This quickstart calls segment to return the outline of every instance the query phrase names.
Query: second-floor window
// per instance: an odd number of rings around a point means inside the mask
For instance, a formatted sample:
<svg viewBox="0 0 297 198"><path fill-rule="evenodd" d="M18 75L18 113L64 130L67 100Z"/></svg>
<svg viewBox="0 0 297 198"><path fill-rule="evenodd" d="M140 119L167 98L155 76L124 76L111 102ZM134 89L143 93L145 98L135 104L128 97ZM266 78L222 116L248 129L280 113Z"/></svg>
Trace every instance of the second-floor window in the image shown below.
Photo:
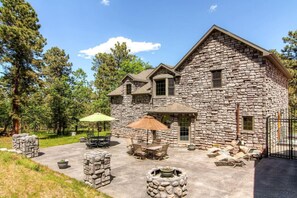
<svg viewBox="0 0 297 198"><path fill-rule="evenodd" d="M222 87L222 70L214 70L216 71L212 71L212 84L214 88Z"/></svg>
<svg viewBox="0 0 297 198"><path fill-rule="evenodd" d="M174 95L174 79L173 78L169 78L168 81L168 95Z"/></svg>
<svg viewBox="0 0 297 198"><path fill-rule="evenodd" d="M249 131L254 130L254 120L253 116L243 116L243 130L247 130Z"/></svg>
<svg viewBox="0 0 297 198"><path fill-rule="evenodd" d="M159 96L166 95L166 81L165 79L163 80L158 80L154 81L156 82L156 95Z"/></svg>
<svg viewBox="0 0 297 198"><path fill-rule="evenodd" d="M131 95L132 89L131 84L127 84L126 87L126 95Z"/></svg>

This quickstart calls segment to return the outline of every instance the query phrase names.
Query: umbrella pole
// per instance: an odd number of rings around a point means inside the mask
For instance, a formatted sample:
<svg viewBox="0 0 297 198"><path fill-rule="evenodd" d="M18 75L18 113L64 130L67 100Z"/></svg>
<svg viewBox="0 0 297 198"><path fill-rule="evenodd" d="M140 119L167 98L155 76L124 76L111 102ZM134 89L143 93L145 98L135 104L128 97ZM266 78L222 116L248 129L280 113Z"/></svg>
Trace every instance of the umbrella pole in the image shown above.
<svg viewBox="0 0 297 198"><path fill-rule="evenodd" d="M147 146L148 144L148 130L146 130L147 134Z"/></svg>

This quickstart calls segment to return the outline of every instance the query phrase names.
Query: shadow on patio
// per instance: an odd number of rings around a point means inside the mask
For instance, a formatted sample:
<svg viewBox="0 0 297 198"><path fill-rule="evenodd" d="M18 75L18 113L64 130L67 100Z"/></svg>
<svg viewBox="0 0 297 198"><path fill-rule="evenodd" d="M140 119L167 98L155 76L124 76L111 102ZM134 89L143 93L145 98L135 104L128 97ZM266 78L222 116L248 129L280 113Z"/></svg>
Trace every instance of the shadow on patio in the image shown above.
<svg viewBox="0 0 297 198"><path fill-rule="evenodd" d="M297 160L292 160L276 158L263 158L259 163L255 162L254 189L254 198L297 198Z"/></svg>

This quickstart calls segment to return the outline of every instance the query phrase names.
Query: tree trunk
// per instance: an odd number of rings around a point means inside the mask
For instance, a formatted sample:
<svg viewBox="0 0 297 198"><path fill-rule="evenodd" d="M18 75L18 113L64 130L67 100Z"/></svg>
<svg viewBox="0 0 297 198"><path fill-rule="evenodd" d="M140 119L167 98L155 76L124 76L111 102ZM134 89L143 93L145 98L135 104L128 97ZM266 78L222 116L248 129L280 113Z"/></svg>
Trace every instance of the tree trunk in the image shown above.
<svg viewBox="0 0 297 198"><path fill-rule="evenodd" d="M13 120L12 133L15 134L19 134L20 130L20 102L19 97L20 99L19 89L20 71L20 67L18 66L16 66L17 68L16 74L14 80L13 96L12 103L12 107L13 117L12 122Z"/></svg>
<svg viewBox="0 0 297 198"><path fill-rule="evenodd" d="M4 127L3 131L0 132L0 134L6 134L7 128L9 126L12 116L8 116L10 117L4 122Z"/></svg>

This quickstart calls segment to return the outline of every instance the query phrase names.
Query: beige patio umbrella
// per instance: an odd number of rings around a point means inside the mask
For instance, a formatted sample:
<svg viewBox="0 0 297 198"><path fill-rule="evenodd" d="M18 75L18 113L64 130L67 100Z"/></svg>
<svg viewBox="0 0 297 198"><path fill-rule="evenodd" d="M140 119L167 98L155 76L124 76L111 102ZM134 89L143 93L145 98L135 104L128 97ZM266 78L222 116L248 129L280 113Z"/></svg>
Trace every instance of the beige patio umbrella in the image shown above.
<svg viewBox="0 0 297 198"><path fill-rule="evenodd" d="M152 116L149 116L147 115L134 122L127 125L127 127L137 129L145 129L147 132L147 145L148 143L148 130L167 130L168 128L167 126L157 120Z"/></svg>

